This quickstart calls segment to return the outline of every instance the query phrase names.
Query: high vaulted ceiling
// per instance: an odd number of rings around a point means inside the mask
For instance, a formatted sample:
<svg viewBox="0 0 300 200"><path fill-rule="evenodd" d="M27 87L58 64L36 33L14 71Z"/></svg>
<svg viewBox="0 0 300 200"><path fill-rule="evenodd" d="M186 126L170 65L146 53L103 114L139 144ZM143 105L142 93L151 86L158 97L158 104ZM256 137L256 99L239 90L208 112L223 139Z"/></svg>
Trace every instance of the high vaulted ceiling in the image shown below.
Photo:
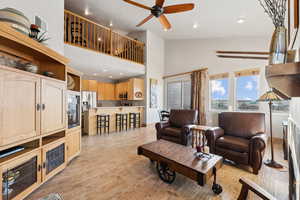
<svg viewBox="0 0 300 200"><path fill-rule="evenodd" d="M149 11L130 5L121 0L65 0L65 8L107 26L112 21L113 25L113 29L121 30L127 32L147 29L161 36L166 39L179 39L202 38L231 37L266 36L271 36L273 29L272 23L259 4L258 0L173 0L165 0L165 5L169 5L185 3L195 3L195 8L193 11L168 15L167 16L172 25L172 31L165 32L158 20L154 19L139 28L135 26L143 19L149 15ZM151 7L155 4L155 0L134 0ZM238 19L243 19L245 23L237 23ZM198 28L194 29L192 25L197 24ZM86 9L90 15L85 15Z"/></svg>

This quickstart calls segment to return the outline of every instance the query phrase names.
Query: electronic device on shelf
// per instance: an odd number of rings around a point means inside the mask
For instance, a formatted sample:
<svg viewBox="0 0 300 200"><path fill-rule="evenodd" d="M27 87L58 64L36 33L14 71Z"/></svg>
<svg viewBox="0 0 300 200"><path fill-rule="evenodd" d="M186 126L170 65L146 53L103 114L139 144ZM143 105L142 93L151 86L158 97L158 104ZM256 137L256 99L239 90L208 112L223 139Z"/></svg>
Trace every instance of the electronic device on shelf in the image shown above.
<svg viewBox="0 0 300 200"><path fill-rule="evenodd" d="M24 150L26 148L19 146L15 147L14 147L1 151L0 152L0 158L3 158L13 154Z"/></svg>

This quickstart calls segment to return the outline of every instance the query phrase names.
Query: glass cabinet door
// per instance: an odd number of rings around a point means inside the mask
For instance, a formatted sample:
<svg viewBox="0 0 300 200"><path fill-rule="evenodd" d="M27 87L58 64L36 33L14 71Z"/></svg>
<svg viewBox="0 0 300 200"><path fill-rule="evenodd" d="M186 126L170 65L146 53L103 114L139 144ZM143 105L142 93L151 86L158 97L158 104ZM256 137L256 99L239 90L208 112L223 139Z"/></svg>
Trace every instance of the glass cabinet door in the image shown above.
<svg viewBox="0 0 300 200"><path fill-rule="evenodd" d="M14 161L7 165L2 168L2 200L22 199L22 195L28 192L26 191L33 190L40 182L40 158L39 154L33 154L31 156Z"/></svg>
<svg viewBox="0 0 300 200"><path fill-rule="evenodd" d="M48 145L45 147L43 147L43 181L47 180L48 179L53 176L60 171L65 168L66 164L66 145L64 139L63 141L57 142L56 142L53 144Z"/></svg>

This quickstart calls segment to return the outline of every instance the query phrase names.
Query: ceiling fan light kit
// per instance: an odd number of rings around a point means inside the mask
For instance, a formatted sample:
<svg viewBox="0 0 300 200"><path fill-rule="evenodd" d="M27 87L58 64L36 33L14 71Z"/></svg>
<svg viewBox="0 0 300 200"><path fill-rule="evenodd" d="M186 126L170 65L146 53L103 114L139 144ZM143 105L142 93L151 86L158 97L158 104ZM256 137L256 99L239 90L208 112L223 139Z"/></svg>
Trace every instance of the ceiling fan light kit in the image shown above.
<svg viewBox="0 0 300 200"><path fill-rule="evenodd" d="M151 14L138 24L137 27L141 26L151 19L153 17L154 17L158 18L163 27L163 28L168 30L172 27L165 14L170 14L188 11L194 9L194 4L192 3L185 4L181 4L163 7L165 0L156 0L156 2L154 6L153 7L149 7L139 3L129 0L122 0L132 5L148 10L150 10Z"/></svg>

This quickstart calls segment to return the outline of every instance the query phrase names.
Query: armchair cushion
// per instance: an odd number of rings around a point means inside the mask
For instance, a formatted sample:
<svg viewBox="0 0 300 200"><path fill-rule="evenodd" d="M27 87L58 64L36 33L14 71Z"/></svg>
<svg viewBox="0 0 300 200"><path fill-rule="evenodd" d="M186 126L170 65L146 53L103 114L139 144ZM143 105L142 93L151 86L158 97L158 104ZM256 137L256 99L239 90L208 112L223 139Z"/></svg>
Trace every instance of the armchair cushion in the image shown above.
<svg viewBox="0 0 300 200"><path fill-rule="evenodd" d="M181 135L182 133L180 128L171 127L167 127L166 129L165 127L163 131L162 129L162 133L167 136L177 137L181 137Z"/></svg>
<svg viewBox="0 0 300 200"><path fill-rule="evenodd" d="M219 125L224 131L226 135L229 135L237 137L241 137L249 139L258 134L258 133L265 132L265 114L261 113L255 113L233 112L224 112L219 114Z"/></svg>
<svg viewBox="0 0 300 200"><path fill-rule="evenodd" d="M219 137L216 141L216 146L226 149L232 150L233 151L242 153L249 152L249 140L242 138L230 136L224 135L226 136Z"/></svg>
<svg viewBox="0 0 300 200"><path fill-rule="evenodd" d="M197 116L198 115L197 110L171 110L170 115L169 122L172 127L182 128L184 126L190 124L196 124Z"/></svg>

